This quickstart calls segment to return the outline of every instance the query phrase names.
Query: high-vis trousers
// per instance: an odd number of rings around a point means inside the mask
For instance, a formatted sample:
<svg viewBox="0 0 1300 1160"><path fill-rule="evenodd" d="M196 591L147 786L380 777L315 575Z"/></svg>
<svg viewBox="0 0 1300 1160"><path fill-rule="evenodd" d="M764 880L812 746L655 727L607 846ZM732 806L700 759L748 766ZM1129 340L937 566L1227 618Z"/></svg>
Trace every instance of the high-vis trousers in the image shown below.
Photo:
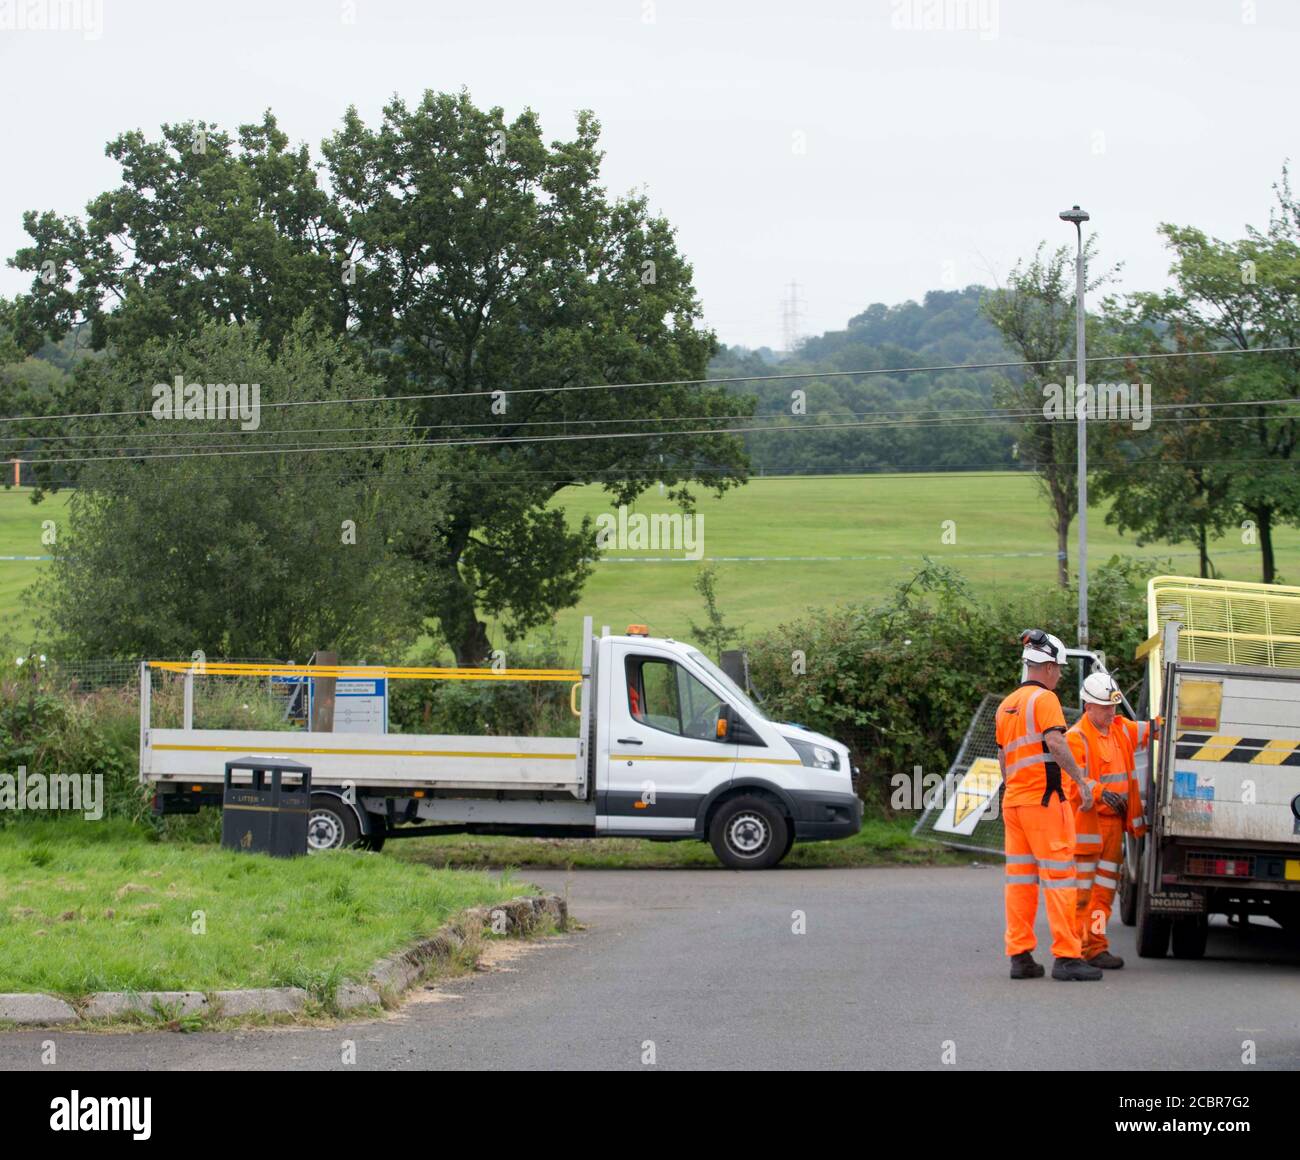
<svg viewBox="0 0 1300 1160"><path fill-rule="evenodd" d="M1040 884L1045 892L1045 903L1052 934L1052 953L1059 958L1079 958L1082 952L1076 921L1075 819L1069 804L1055 798L1047 804L1004 807L1006 870L1006 949L1009 956L1033 950L1036 944L1034 929Z"/></svg>
<svg viewBox="0 0 1300 1160"><path fill-rule="evenodd" d="M1095 810L1076 814L1077 920L1084 958L1091 958L1108 950L1109 945L1105 933L1118 883L1124 830L1124 818L1111 814L1103 814Z"/></svg>

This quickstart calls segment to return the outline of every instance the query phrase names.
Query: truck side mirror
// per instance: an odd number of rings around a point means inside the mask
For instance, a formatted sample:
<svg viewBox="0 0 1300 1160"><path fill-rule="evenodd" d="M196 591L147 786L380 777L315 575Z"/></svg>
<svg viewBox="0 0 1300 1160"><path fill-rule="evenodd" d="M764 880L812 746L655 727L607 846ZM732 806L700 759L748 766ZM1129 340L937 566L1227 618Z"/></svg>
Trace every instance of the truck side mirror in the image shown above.
<svg viewBox="0 0 1300 1160"><path fill-rule="evenodd" d="M723 705L720 710L717 725L717 739L729 741L734 744L764 746L765 744L743 718L736 714L735 710L728 705Z"/></svg>

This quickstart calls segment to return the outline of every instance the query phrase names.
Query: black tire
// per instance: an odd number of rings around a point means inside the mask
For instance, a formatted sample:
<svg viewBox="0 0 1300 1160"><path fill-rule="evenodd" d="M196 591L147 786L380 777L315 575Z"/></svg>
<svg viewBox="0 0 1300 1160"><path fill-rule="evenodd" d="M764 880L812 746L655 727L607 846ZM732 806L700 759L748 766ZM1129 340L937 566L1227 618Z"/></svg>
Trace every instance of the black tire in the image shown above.
<svg viewBox="0 0 1300 1160"><path fill-rule="evenodd" d="M1153 914L1150 909L1148 891L1141 877L1137 885L1136 944L1138 956L1145 958L1162 958L1166 957L1170 939L1171 920L1166 916ZM1140 865L1139 872L1144 879L1145 872L1144 867Z"/></svg>
<svg viewBox="0 0 1300 1160"><path fill-rule="evenodd" d="M1137 898L1138 892L1137 883L1130 875L1128 860L1126 856L1122 863L1119 878L1119 914L1122 924L1129 927L1135 926L1137 921ZM1137 862L1140 866L1140 854Z"/></svg>
<svg viewBox="0 0 1300 1160"><path fill-rule="evenodd" d="M1186 918L1173 921L1171 942L1173 957L1181 959L1198 959L1203 957L1206 947L1208 932L1208 916L1201 915L1193 918Z"/></svg>
<svg viewBox="0 0 1300 1160"><path fill-rule="evenodd" d="M709 827L709 841L720 862L729 868L745 870L767 869L776 866L788 852L792 829L784 815L773 802L758 796L745 795L724 802L714 814Z"/></svg>
<svg viewBox="0 0 1300 1160"><path fill-rule="evenodd" d="M335 795L322 793L312 793L308 823L308 854L331 849L340 849L354 846L362 837L357 816L354 809Z"/></svg>

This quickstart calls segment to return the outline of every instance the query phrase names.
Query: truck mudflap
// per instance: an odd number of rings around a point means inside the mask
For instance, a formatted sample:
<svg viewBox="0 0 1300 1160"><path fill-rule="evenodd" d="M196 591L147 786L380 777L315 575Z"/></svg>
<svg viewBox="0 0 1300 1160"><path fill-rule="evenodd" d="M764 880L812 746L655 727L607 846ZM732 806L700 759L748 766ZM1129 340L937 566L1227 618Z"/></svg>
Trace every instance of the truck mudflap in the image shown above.
<svg viewBox="0 0 1300 1160"><path fill-rule="evenodd" d="M1153 891L1148 894L1148 906L1151 913L1169 917L1192 917L1206 914L1206 897L1204 891L1185 889L1170 889L1157 892Z"/></svg>

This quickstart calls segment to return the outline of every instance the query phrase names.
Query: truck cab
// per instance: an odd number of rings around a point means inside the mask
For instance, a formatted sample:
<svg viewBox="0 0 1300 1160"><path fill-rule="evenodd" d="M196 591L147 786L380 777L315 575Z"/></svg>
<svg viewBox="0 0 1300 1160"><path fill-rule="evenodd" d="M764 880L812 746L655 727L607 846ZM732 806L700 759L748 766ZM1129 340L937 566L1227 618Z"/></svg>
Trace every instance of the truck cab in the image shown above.
<svg viewBox="0 0 1300 1160"><path fill-rule="evenodd" d="M666 638L653 638L635 627L626 635L600 637L596 655L598 679L597 832L612 835L708 839L724 864L742 868L777 864L795 841L846 837L860 829L862 808L853 783L853 769L848 748L832 739L793 724L773 722L720 668L692 646Z"/></svg>

